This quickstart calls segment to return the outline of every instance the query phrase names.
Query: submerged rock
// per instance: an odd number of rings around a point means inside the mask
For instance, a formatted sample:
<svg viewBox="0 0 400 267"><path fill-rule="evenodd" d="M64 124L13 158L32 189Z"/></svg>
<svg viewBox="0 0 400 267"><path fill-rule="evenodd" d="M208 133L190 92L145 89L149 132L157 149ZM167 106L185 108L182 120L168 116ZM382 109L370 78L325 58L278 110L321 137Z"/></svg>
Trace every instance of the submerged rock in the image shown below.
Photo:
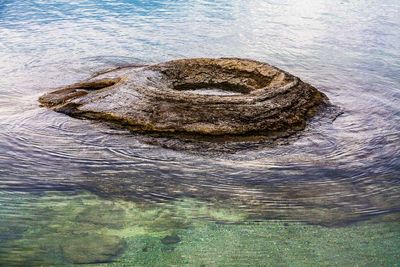
<svg viewBox="0 0 400 267"><path fill-rule="evenodd" d="M117 236L113 236L102 234L92 234L88 235L78 236L73 236L68 239L62 243L61 247L64 258L68 261L72 263L77 263L81 264L90 263L102 263L111 261L115 257L119 255L124 249L125 243L122 239Z"/></svg>
<svg viewBox="0 0 400 267"><path fill-rule="evenodd" d="M231 58L211 59L200 58L176 60L154 65L122 67L98 74L84 82L74 84L43 95L39 100L42 105L73 117L92 119L117 124L135 132L144 132L163 136L167 135L204 137L217 141L219 136L224 140L233 140L237 138L245 140L257 140L279 136L287 136L305 128L307 119L315 115L320 105L328 102L327 97L312 86L292 75L268 64L251 60Z"/></svg>
<svg viewBox="0 0 400 267"><path fill-rule="evenodd" d="M85 209L77 215L76 220L81 223L93 224L93 225L115 229L119 229L123 228L126 222L126 214L124 210L115 207L111 205L106 205L99 209L87 208Z"/></svg>
<svg viewBox="0 0 400 267"><path fill-rule="evenodd" d="M166 245L176 244L180 242L181 242L181 238L179 236L175 235L167 235L169 236L165 236L162 240L161 238L161 243L165 244Z"/></svg>

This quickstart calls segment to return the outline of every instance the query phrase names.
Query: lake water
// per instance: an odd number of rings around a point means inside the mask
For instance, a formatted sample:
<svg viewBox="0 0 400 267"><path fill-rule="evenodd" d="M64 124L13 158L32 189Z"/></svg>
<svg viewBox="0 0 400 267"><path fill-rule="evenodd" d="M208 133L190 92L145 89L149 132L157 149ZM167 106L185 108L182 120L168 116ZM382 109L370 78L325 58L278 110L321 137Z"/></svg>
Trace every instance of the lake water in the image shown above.
<svg viewBox="0 0 400 267"><path fill-rule="evenodd" d="M204 1L76 0L30 0L22 1L0 0L0 266L43 266L94 263L109 266L398 266L400 258L400 2L396 0L329 1L325 0L275 1L231 0ZM198 153L172 150L142 142L141 137L97 122L74 119L38 106L38 97L54 88L82 80L99 70L132 63L148 64L189 57L242 57L267 62L293 74L323 91L343 113L334 120L315 119L298 138L273 147L243 148L234 153Z"/></svg>

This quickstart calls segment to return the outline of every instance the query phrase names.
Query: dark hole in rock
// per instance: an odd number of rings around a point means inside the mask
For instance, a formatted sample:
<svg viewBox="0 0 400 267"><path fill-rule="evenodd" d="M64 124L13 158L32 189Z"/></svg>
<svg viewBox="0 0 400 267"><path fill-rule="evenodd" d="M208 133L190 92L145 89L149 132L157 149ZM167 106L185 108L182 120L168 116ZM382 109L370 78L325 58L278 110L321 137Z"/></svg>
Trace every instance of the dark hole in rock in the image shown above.
<svg viewBox="0 0 400 267"><path fill-rule="evenodd" d="M223 83L206 83L190 84L192 83L174 85L173 89L180 91L185 91L201 95L237 95L248 94L251 90L245 86L232 84L225 82Z"/></svg>

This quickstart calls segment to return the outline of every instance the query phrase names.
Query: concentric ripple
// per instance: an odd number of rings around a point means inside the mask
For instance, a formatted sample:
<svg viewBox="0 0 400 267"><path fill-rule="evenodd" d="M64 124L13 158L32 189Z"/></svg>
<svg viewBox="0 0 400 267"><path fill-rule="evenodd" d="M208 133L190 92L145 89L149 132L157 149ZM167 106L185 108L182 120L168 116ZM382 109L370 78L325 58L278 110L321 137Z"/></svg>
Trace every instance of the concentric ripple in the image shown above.
<svg viewBox="0 0 400 267"><path fill-rule="evenodd" d="M255 4L251 1L93 1L62 1L56 2L32 0L19 2L7 1L0 2L0 146L0 190L20 194L33 191L86 189L106 198L121 198L142 203L164 203L183 198L195 198L216 206L232 207L246 213L250 220L273 219L296 220L327 225L338 225L400 210L400 75L398 71L400 64L398 2L392 1L361 3L316 1L310 6L303 1L278 6L270 1ZM237 153L189 153L162 148L142 141L144 137L98 123L74 119L39 107L36 98L52 88L81 80L100 70L128 64L145 64L198 56L211 57L243 57L268 62L292 73L323 91L342 112L338 117L313 120L305 131L295 138L274 147L240 148ZM0 203L11 201L0 196Z"/></svg>

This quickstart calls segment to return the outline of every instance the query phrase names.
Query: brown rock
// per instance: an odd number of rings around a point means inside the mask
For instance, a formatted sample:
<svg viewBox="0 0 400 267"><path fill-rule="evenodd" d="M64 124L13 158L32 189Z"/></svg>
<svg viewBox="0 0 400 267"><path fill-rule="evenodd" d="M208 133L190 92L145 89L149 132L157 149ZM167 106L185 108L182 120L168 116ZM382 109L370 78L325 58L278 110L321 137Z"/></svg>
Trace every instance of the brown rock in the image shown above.
<svg viewBox="0 0 400 267"><path fill-rule="evenodd" d="M223 136L225 141L231 137L253 137L286 136L305 128L307 119L315 114L321 104L328 102L327 97L309 84L303 82L297 77L270 65L252 60L229 58L213 59L200 58L176 60L154 65L124 67L101 73L86 81L62 88L42 96L39 100L41 104L54 110L75 117L92 119L115 123L136 132L216 137Z"/></svg>

